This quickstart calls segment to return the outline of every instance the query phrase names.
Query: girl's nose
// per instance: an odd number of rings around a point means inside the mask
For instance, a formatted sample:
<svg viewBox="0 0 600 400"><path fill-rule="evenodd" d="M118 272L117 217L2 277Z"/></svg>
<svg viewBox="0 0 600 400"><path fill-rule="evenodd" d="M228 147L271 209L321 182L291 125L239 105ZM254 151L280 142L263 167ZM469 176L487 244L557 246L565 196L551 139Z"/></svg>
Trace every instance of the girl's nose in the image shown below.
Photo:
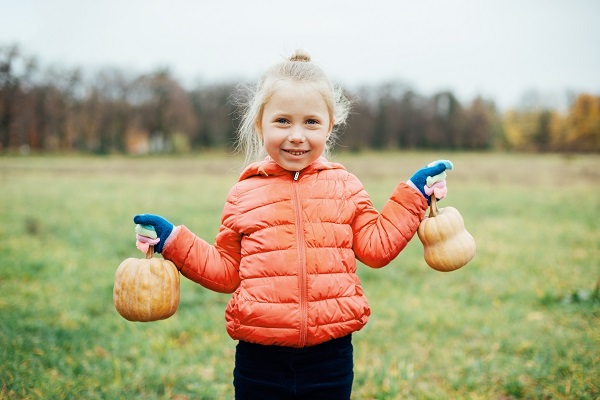
<svg viewBox="0 0 600 400"><path fill-rule="evenodd" d="M293 127L290 131L288 138L289 141L292 142L297 143L301 143L305 141L306 139L301 127Z"/></svg>

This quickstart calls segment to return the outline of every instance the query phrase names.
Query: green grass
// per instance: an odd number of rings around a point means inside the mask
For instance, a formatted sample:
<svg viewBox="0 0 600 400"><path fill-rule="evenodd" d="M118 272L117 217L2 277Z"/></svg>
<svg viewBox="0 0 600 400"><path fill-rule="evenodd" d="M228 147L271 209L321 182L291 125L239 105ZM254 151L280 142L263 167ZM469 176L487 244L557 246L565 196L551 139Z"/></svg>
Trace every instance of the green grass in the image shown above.
<svg viewBox="0 0 600 400"><path fill-rule="evenodd" d="M600 269L600 156L576 156L464 153L368 153L333 157L359 176L380 209L395 184L432 159L440 157L453 159L456 169L448 174L449 196L439 206L452 205L460 211L479 248L474 260L461 270L443 274L430 269L423 261L421 244L416 237L402 254L382 271L360 267L360 274L373 311L369 324L354 336L355 354L354 399L505 399L509 398L596 399L600 398L600 300L598 290ZM228 338L224 326L224 308L230 296L211 292L183 279L180 310L168 320L150 323L130 323L119 316L112 304L112 287L115 269L124 258L141 255L134 246L132 215L141 212L156 212L212 241L218 229L223 202L239 171L240 159L210 154L177 158L0 157L0 398L13 399L213 399L232 398L232 373L235 342Z"/></svg>

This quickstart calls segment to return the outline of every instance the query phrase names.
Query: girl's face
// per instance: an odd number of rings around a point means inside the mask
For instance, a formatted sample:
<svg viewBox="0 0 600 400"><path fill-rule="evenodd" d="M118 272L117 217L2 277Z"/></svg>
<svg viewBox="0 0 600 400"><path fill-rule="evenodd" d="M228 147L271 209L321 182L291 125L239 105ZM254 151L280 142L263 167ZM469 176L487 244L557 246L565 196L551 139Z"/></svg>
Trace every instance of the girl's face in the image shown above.
<svg viewBox="0 0 600 400"><path fill-rule="evenodd" d="M261 120L257 124L258 133L262 136L267 154L279 165L283 168L290 171L300 171L316 160L323 152L333 125L327 105L321 94L309 85L284 81L279 83L269 100L264 106Z"/></svg>

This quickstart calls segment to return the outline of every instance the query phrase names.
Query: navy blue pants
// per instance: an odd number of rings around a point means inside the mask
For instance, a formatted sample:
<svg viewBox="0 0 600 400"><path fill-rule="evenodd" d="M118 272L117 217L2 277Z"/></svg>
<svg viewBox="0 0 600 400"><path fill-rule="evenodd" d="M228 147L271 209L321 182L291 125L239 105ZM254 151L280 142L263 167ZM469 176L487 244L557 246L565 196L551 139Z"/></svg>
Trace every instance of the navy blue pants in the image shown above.
<svg viewBox="0 0 600 400"><path fill-rule="evenodd" d="M302 348L294 348L278 346L265 346L240 341L236 348L234 376L235 399L239 400L300 399L310 399L345 400L350 399L353 380L353 348L350 335L342 338L336 339L314 346Z"/></svg>

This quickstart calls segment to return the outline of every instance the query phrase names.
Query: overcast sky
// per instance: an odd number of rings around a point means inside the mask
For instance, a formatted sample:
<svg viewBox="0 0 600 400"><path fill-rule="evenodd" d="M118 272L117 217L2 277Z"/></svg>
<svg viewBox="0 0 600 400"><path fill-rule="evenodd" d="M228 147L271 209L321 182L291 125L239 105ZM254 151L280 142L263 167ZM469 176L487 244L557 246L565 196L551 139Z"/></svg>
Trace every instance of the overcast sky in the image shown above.
<svg viewBox="0 0 600 400"><path fill-rule="evenodd" d="M334 80L349 87L388 81L403 81L419 93L427 95L443 90L452 90L463 102L479 95L495 100L502 107L517 105L532 89L549 99L563 95L568 91L600 94L600 1L596 0L361 0L211 0L0 0L0 45L18 44L24 54L37 57L42 66L81 67L87 70L108 66L143 73L167 66L183 83L254 80L270 65L299 48L306 49Z"/></svg>

